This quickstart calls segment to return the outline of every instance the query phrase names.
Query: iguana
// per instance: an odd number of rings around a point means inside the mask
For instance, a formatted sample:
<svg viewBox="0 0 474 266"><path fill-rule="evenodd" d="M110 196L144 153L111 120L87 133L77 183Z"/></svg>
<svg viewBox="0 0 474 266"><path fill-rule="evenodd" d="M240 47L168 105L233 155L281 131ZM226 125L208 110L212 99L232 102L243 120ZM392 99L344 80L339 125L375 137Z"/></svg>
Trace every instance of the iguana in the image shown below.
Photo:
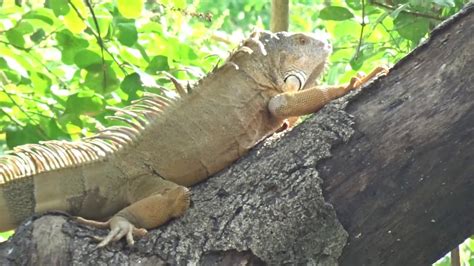
<svg viewBox="0 0 474 266"><path fill-rule="evenodd" d="M331 100L340 97L385 70L378 69L363 78L353 78L348 85L328 87L312 87L324 69L332 48L326 38L306 33L273 33L262 31L255 32L237 48L224 64L199 81L189 94L176 82L176 86L182 97L176 100L155 94L146 93L142 98L125 108L111 108L116 114L110 118L122 121L128 125L108 127L92 137L84 138L77 142L53 141L17 146L12 153L0 158L0 231L13 229L28 216L50 210L60 210L84 218L77 218L79 222L98 227L111 229L109 233L98 245L102 246L125 237L129 245L133 245L135 236L144 235L147 231L185 213L190 204L190 193L188 187L200 182L233 163L257 143L283 126L288 119L317 111Z"/></svg>

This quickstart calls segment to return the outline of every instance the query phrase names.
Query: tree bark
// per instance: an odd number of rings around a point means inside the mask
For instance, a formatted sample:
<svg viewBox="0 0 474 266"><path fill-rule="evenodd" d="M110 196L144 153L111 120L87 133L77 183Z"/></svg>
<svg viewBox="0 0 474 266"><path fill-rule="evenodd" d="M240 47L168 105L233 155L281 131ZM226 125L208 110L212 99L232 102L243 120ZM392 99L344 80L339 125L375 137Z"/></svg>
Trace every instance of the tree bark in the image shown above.
<svg viewBox="0 0 474 266"><path fill-rule="evenodd" d="M87 263L104 264L143 264L148 265L197 263L205 265L266 264L299 264L334 265L338 261L342 265L423 265L432 263L474 232L474 74L474 7L470 6L433 32L432 38L396 65L388 76L347 97L332 103L294 129L275 136L259 145L235 164L205 182L193 187L192 206L186 215L152 231L130 248L122 241L97 250L91 236L107 232L79 226L62 215L34 216L18 228L15 236L0 246L0 265L29 264L71 265ZM352 101L345 109L347 99Z"/></svg>
<svg viewBox="0 0 474 266"><path fill-rule="evenodd" d="M355 116L354 133L349 142L332 150L333 158L319 165L320 173L323 178L326 198L335 208L339 219L349 234L348 242L339 261L343 265L426 265L434 262L474 233L474 127L474 26L474 7L471 5L453 19L445 22L431 34L431 38L392 68L390 74L363 91L346 111Z"/></svg>

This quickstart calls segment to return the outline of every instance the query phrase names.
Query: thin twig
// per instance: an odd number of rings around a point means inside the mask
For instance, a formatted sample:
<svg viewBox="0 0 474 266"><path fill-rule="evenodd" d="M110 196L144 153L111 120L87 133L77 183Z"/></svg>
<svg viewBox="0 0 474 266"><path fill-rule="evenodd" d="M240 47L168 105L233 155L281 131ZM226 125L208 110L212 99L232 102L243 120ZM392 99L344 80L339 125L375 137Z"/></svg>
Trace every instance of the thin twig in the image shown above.
<svg viewBox="0 0 474 266"><path fill-rule="evenodd" d="M0 86L0 91L4 92L10 100L21 112L25 114L25 115L29 120L30 121L37 126L38 126L38 131L42 136L43 138L48 139L47 135L43 129L42 129L41 125L34 120L27 111L24 110L21 105L19 105L9 92L7 92L5 88L2 86Z"/></svg>
<svg viewBox="0 0 474 266"><path fill-rule="evenodd" d="M361 0L362 8L362 18L360 34L358 44L356 50L356 52L353 58L357 58L359 55L362 44L363 39L364 29L366 25L365 20L365 0Z"/></svg>
<svg viewBox="0 0 474 266"><path fill-rule="evenodd" d="M415 16L427 18L436 20L440 21L444 21L446 18L423 13L418 12L409 10L403 10L402 12L410 14ZM393 6L377 2L372 0L370 3L377 6L391 10L395 10L398 8Z"/></svg>
<svg viewBox="0 0 474 266"><path fill-rule="evenodd" d="M36 115L46 118L50 119L54 119L54 116L49 116L38 112L32 111L30 110L29 112Z"/></svg>
<svg viewBox="0 0 474 266"><path fill-rule="evenodd" d="M34 48L38 47L42 42L62 28L64 26L61 26L56 29L52 31L46 35L42 37L39 41L39 42L34 44L29 47L22 47L2 40L0 40L0 43L6 44L6 45L14 47L17 49L27 52L29 52ZM0 35L2 32L3 31L0 31Z"/></svg>
<svg viewBox="0 0 474 266"><path fill-rule="evenodd" d="M10 94L23 99L25 100L32 101L37 103L47 105L50 109L65 110L61 108L59 108L48 102L43 101L34 97L28 95L20 94L13 92L9 92Z"/></svg>
<svg viewBox="0 0 474 266"><path fill-rule="evenodd" d="M29 54L29 56L33 59L38 63L42 65L46 71L52 75L59 83L65 87L67 87L67 84L58 76L49 69L42 60L39 59L31 53L31 48L34 48L32 47L28 48L20 47L8 42L0 40L0 43L7 45L5 46L10 46L22 51L24 51Z"/></svg>
<svg viewBox="0 0 474 266"><path fill-rule="evenodd" d="M41 38L38 43L36 43L33 45L28 48L30 49L40 46L40 43L41 45L43 41L47 39L54 34L55 34L65 26L62 25L60 26L54 30L50 32L46 35Z"/></svg>
<svg viewBox="0 0 474 266"><path fill-rule="evenodd" d="M11 46L19 50L26 51L24 52L28 52L32 49L31 48L27 48L19 46L16 45L9 42L8 42L1 40L0 39L0 43L2 43L8 46Z"/></svg>
<svg viewBox="0 0 474 266"><path fill-rule="evenodd" d="M99 25L94 11L89 1L90 0L84 0L84 1L88 7L92 15L94 23L96 27L97 33L97 42L98 42L101 49L101 56L102 64L103 78L102 82L104 91L106 90L107 84L107 75L105 62L104 55L104 44L103 39L102 39Z"/></svg>
<svg viewBox="0 0 474 266"><path fill-rule="evenodd" d="M395 39L392 34L386 26L382 23L380 23L380 24L389 35L392 40L393 43L395 43L395 45L398 51L402 53L404 53L407 51L403 51L401 47L400 46L400 42Z"/></svg>
<svg viewBox="0 0 474 266"><path fill-rule="evenodd" d="M394 48L391 46L391 42L387 41L383 42L375 42L373 43L369 42L365 42L368 44L372 44L380 50L381 49L389 49ZM347 46L337 46L333 47L333 51L337 51L342 50L351 49L351 50L356 48L358 46L356 45L349 45ZM377 47L377 45L381 45L379 46ZM386 45L388 46L383 46Z"/></svg>
<svg viewBox="0 0 474 266"><path fill-rule="evenodd" d="M10 28L9 28L5 30L0 31L0 35L1 34L10 30L16 27L23 21L24 17L22 16L15 24L15 25Z"/></svg>
<svg viewBox="0 0 474 266"><path fill-rule="evenodd" d="M112 59L118 66L124 75L126 75L128 74L126 70L123 67L121 63L119 63L112 53L109 51L103 42L101 42L101 40L100 36L95 33L93 29L86 23L86 19L82 16L76 6L69 0L68 1L68 2L74 10L76 13L82 20L90 30L92 34L96 39L99 45Z"/></svg>
<svg viewBox="0 0 474 266"><path fill-rule="evenodd" d="M15 124L20 127L24 127L24 123L23 125L22 122L11 116L10 114L3 110L3 108L0 108L0 112L1 112L6 116L8 117L10 121L11 121Z"/></svg>
<svg viewBox="0 0 474 266"><path fill-rule="evenodd" d="M461 266L461 262L460 249L458 245L457 247L452 250L450 255L451 261L451 266Z"/></svg>

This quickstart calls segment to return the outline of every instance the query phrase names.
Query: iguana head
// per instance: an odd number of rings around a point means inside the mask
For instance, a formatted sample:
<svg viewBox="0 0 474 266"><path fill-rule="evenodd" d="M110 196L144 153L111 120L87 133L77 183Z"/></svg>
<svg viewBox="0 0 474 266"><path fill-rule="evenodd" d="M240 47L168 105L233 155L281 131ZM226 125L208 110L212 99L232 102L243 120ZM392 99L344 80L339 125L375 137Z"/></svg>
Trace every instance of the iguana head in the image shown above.
<svg viewBox="0 0 474 266"><path fill-rule="evenodd" d="M321 34L309 33L293 33L285 32L273 33L266 31L258 31L251 34L249 39L245 40L237 51L229 60L237 65L255 79L261 88L278 90L280 92L292 90L304 89L313 85L316 79L323 73L328 57L332 50L330 45L328 39ZM239 60L239 54L245 54L245 60ZM292 86L284 86L289 83Z"/></svg>

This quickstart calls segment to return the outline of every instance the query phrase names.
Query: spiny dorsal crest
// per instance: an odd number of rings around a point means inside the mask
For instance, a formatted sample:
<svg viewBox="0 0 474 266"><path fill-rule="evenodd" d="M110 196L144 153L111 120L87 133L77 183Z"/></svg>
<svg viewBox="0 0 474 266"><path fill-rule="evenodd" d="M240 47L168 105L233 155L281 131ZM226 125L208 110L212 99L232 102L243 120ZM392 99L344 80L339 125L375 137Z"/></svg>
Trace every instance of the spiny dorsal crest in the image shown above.
<svg viewBox="0 0 474 266"><path fill-rule="evenodd" d="M107 159L136 141L139 136L159 118L167 106L172 105L174 101L158 95L147 94L129 106L122 109L114 108L109 109L116 111L115 115L108 118L125 122L129 126L115 126L104 129L94 136L74 142L60 141L46 141L39 144L30 144L16 147L13 152L0 158L0 184L6 183L12 180L58 169L80 166L86 164ZM210 81L217 77L216 73L231 67L244 73L257 84L259 88L276 88L275 84L283 83L283 79L287 72L295 76L306 74L307 78L306 83L310 85L313 74L319 74L325 62L329 49L325 48L325 42L318 42L313 45L302 45L301 41L313 42L318 41L312 37L301 34L280 33L276 34L263 31L256 31L238 47L236 51L229 57L225 64L198 81L197 87L201 86L205 80ZM310 69L304 69L307 73L283 70L280 68L290 65L282 61L282 50L294 55L298 60L293 60L303 66L300 59L305 59L306 65L315 66ZM184 95L189 91L175 79L171 79L179 94ZM295 42L301 44L295 46Z"/></svg>
<svg viewBox="0 0 474 266"><path fill-rule="evenodd" d="M175 101L155 94L146 93L142 98L136 101L131 105L124 108L109 107L108 109L115 111L115 115L106 118L124 122L129 126L112 126L100 131L96 135L73 142L52 140L53 141L44 141L39 144L29 144L15 147L14 150L6 155L0 157L0 185L14 180L33 175L58 169L77 167L82 165L104 160L136 142L138 138L148 126L161 115L166 107L173 104ZM185 88L179 81L170 75L167 75L168 79L173 83L177 92L182 97L190 92L189 83ZM244 45L252 38L254 40L250 42L259 42L257 35L253 34L250 39L243 42ZM236 53L244 52L249 53L242 44ZM198 83L212 75L212 72L205 77L201 79ZM259 45L263 48L263 43ZM228 59L232 58L232 54Z"/></svg>
<svg viewBox="0 0 474 266"><path fill-rule="evenodd" d="M256 54L263 55L267 55L267 51L264 44L260 39L262 34L265 35L272 34L265 31L261 31L255 30L250 36L250 37L242 41L234 51L229 54L229 55L222 65L219 65L220 61L216 64L212 70L205 76L197 81L193 86L192 91L199 87L206 83L208 81L216 78L216 73L223 69L230 67L235 69L239 69L240 67L238 64L239 60L254 61L259 59L255 58ZM176 85L174 80L170 79L174 83L177 90L179 91L179 85ZM188 87L187 91L190 92L191 91Z"/></svg>
<svg viewBox="0 0 474 266"><path fill-rule="evenodd" d="M135 102L131 105L124 108L109 107L115 114L106 118L125 122L129 126L114 126L106 128L95 135L74 142L51 140L53 141L44 141L39 144L28 144L16 147L11 153L0 157L0 185L17 179L30 176L41 173L58 169L77 167L82 165L104 160L136 142L144 130L156 121L167 107L173 104L175 101L156 94L146 93L143 97Z"/></svg>

